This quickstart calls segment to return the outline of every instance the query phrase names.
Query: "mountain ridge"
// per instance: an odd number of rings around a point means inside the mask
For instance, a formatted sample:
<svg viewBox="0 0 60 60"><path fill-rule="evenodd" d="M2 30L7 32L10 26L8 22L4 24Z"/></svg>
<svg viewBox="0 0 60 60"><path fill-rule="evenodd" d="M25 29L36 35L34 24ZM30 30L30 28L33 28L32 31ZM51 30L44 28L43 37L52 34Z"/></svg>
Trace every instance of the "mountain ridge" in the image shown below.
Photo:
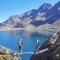
<svg viewBox="0 0 60 60"><path fill-rule="evenodd" d="M60 19L60 1L57 3L53 6L49 3L45 3L42 5L37 9L33 9L24 13L22 16L17 15L13 16L12 16L5 21L3 23L14 26L14 28L24 28L28 26L29 26L30 29L30 26L33 27L31 26L38 27L45 24L50 24L52 26L56 21Z"/></svg>

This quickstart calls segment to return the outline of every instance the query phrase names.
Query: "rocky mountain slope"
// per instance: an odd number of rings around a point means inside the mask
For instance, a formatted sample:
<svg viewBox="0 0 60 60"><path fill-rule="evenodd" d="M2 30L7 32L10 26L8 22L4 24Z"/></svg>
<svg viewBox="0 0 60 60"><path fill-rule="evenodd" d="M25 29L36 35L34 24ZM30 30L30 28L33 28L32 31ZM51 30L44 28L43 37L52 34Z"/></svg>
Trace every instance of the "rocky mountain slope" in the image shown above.
<svg viewBox="0 0 60 60"><path fill-rule="evenodd" d="M9 26L14 28L27 28L27 27L30 28L30 27L33 27L35 29L37 27L38 28L39 27L40 30L40 26L41 28L45 27L46 28L46 26L51 27L52 26L54 27L54 25L56 25L56 27L60 26L59 22L60 22L60 1L55 4L53 7L51 4L48 3L45 3L39 7L38 9L33 9L30 11L28 11L26 12L20 16L19 15L15 15L10 17L10 18L8 18L6 21L3 22L4 24L7 24ZM3 24L2 25L3 26ZM1 25L0 26L1 26ZM42 26L42 27L41 27Z"/></svg>

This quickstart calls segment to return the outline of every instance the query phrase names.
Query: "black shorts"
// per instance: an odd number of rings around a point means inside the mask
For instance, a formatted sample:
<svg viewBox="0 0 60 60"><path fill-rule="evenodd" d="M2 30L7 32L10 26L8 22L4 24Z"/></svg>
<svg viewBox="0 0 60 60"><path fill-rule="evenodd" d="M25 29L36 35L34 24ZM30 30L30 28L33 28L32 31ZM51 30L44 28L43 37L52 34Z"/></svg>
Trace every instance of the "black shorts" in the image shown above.
<svg viewBox="0 0 60 60"><path fill-rule="evenodd" d="M19 49L23 48L21 47L23 46L19 46Z"/></svg>

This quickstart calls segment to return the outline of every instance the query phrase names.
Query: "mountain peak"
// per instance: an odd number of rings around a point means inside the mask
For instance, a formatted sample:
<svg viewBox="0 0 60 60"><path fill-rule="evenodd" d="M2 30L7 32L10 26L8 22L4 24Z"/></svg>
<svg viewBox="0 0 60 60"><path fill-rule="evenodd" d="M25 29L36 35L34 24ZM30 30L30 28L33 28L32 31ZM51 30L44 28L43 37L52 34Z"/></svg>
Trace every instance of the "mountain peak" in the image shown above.
<svg viewBox="0 0 60 60"><path fill-rule="evenodd" d="M60 4L60 1L59 1L55 4Z"/></svg>
<svg viewBox="0 0 60 60"><path fill-rule="evenodd" d="M48 11L50 8L51 10L52 5L49 3L44 3L43 5L42 3L42 7L41 5L38 10L41 12Z"/></svg>
<svg viewBox="0 0 60 60"><path fill-rule="evenodd" d="M42 4L42 6L51 6L51 4L49 3L46 3Z"/></svg>

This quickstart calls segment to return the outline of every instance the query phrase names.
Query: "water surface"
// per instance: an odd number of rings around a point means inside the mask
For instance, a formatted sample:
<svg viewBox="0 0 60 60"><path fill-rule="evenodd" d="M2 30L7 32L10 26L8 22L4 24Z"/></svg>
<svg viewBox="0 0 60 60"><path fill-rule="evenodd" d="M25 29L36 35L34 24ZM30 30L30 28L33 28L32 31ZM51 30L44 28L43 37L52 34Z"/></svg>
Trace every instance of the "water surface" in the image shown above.
<svg viewBox="0 0 60 60"><path fill-rule="evenodd" d="M10 48L14 50L19 51L18 48L18 41L22 38L23 47L22 48L22 52L31 52L35 50L36 45L36 41L37 39L40 40L40 46L42 46L42 44L46 41L50 39L48 38L52 35L50 33L48 34L43 34L39 32L35 32L21 31L14 31L2 32L1 30L0 35L0 44L6 47ZM31 56L32 55L27 54L29 55L22 55L22 60L29 60Z"/></svg>

